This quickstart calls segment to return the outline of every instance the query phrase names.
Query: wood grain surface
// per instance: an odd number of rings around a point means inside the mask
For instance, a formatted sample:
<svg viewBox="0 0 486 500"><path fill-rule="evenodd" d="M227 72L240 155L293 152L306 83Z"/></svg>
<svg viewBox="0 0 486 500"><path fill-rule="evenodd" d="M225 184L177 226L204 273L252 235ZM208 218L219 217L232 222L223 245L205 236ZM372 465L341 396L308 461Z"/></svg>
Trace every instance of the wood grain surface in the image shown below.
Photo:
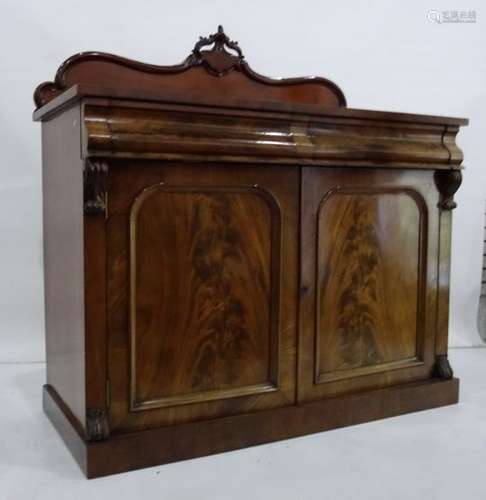
<svg viewBox="0 0 486 500"><path fill-rule="evenodd" d="M302 165L357 166L382 165L394 169L405 168L440 169L456 167L462 162L462 152L454 141L459 128L440 121L418 116L416 122L411 121L414 115L398 115L394 113L358 112L354 110L329 108L318 110L319 114L255 111L182 105L138 104L132 101L104 101L100 99L90 99L85 102L82 119L85 126L83 137L83 156L90 157L141 158L175 160L209 160L223 162L251 163L255 162Z"/></svg>
<svg viewBox="0 0 486 500"><path fill-rule="evenodd" d="M317 331L316 378L319 383L336 377L353 376L384 364L390 368L395 364L418 359L418 307L422 306L419 283L422 272L424 244L421 232L424 228L424 205L417 202L413 192L381 190L372 187L367 189L338 189L326 195L320 205L318 214L317 249Z"/></svg>
<svg viewBox="0 0 486 500"><path fill-rule="evenodd" d="M110 424L114 432L176 423L292 404L295 400L296 327L298 274L297 263L298 171L289 167L264 169L248 166L229 170L219 165L188 165L130 160L116 162L110 171L107 229L107 306L109 349L109 374L111 389Z"/></svg>
<svg viewBox="0 0 486 500"><path fill-rule="evenodd" d="M167 187L163 184L149 187L142 192L131 208L130 258L131 268L131 342L132 356L131 373L132 409L164 406L276 390L277 379L278 301L271 302L273 285L274 295L279 291L280 213L278 206L268 193L257 187L236 189L223 187L215 188ZM272 261L277 271L272 277Z"/></svg>
<svg viewBox="0 0 486 500"><path fill-rule="evenodd" d="M435 343L437 323L438 229L439 224L438 195L434 185L432 172L418 172L357 169L324 169L304 167L302 181L301 252L301 293L299 351L299 400L308 400L428 378L432 373L435 360Z"/></svg>

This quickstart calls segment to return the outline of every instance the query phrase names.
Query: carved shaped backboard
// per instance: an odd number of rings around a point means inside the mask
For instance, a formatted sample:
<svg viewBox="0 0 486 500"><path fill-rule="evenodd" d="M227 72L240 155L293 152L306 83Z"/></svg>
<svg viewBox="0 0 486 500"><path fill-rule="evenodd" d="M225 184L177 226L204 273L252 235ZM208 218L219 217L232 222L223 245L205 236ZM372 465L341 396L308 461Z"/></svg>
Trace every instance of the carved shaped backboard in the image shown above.
<svg viewBox="0 0 486 500"><path fill-rule="evenodd" d="M243 102L316 104L325 107L338 107L347 105L344 95L337 85L326 79L318 77L276 79L263 76L251 69L237 43L230 40L220 26L215 34L200 38L193 50L183 63L172 66L160 66L147 64L113 55L99 52L86 52L75 55L68 59L59 67L54 81L41 83L34 92L34 100L38 109L46 104L66 90L74 85L87 87L82 91L88 95L98 95L101 89L113 96L136 93L147 96L154 100L161 100L178 97L182 100L206 102L223 105Z"/></svg>

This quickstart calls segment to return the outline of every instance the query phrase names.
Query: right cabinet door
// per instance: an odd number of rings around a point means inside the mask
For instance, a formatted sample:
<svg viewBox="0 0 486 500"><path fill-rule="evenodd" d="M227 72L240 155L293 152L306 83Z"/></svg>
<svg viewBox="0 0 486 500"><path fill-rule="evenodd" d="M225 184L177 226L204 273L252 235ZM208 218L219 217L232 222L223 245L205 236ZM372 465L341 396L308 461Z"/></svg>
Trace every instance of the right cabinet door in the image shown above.
<svg viewBox="0 0 486 500"><path fill-rule="evenodd" d="M308 400L429 378L433 371L437 319L438 229L438 196L431 171L407 171L395 169L333 168L304 167L302 171L300 344L299 349L299 400Z"/></svg>

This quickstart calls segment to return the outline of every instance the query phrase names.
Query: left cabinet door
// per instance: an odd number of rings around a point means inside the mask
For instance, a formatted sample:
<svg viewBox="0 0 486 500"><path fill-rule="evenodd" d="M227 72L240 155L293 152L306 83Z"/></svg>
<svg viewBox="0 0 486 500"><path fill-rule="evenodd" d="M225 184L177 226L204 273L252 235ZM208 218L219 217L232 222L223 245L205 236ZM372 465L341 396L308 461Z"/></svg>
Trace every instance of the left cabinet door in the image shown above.
<svg viewBox="0 0 486 500"><path fill-rule="evenodd" d="M298 172L290 167L261 167L199 164L195 165L154 162L118 161L110 166L108 187L107 262L108 369L111 390L109 415L111 431L119 432L217 417L293 404L295 396L297 264Z"/></svg>

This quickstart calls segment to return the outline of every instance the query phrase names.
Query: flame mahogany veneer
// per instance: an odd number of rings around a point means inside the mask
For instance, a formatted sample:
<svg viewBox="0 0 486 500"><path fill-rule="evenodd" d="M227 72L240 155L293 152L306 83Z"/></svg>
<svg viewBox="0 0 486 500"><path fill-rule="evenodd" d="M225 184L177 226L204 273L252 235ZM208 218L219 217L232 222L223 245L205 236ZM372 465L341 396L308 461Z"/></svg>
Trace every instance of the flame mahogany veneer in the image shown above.
<svg viewBox="0 0 486 500"><path fill-rule="evenodd" d="M189 57L179 66L154 66L103 53L79 53L61 65L54 80L36 88L34 119L42 122L47 360L47 383L44 389L44 408L88 478L229 450L453 403L458 401L458 385L447 359L451 210L456 207L453 197L460 185L462 154L454 139L464 119L348 109L341 89L324 78L270 79L251 70L238 44L229 40L220 26L216 34L200 39Z"/></svg>

